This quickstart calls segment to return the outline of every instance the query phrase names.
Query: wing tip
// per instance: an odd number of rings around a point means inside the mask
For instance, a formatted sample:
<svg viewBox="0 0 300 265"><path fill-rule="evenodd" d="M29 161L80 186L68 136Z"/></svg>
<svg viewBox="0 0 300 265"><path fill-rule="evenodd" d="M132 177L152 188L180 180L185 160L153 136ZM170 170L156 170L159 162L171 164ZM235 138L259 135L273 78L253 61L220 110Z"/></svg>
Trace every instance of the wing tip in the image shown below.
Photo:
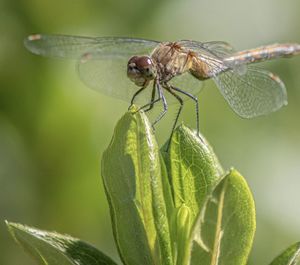
<svg viewBox="0 0 300 265"><path fill-rule="evenodd" d="M36 48L36 41L38 41L42 39L42 35L40 34L33 34L31 35L30 35L24 39L24 46L31 52L35 54L38 54L39 56L40 52Z"/></svg>
<svg viewBox="0 0 300 265"><path fill-rule="evenodd" d="M42 35L40 34L31 34L33 35L29 35L27 38L28 41L34 41L42 39Z"/></svg>

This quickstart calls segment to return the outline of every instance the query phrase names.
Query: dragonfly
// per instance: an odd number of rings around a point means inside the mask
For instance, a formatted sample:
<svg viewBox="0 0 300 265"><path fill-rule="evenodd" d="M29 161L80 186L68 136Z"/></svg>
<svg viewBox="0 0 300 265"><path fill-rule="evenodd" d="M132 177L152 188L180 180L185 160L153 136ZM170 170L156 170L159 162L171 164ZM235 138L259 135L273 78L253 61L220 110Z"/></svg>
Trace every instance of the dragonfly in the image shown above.
<svg viewBox="0 0 300 265"><path fill-rule="evenodd" d="M168 103L179 102L179 108L172 128L170 140L175 129L184 104L184 99L192 99L195 104L197 135L199 135L199 108L197 94L201 91L203 80L212 79L233 111L243 118L251 118L268 114L277 110L287 104L287 92L284 84L278 76L266 70L253 66L253 64L268 60L293 56L300 53L300 44L294 43L273 44L237 52L228 42L218 41L201 42L192 40L183 40L172 42L162 42L151 40L121 37L88 37L61 35L49 35L35 34L27 37L24 42L27 49L35 54L50 57L77 59L77 70L81 80L89 87L110 96L130 102L130 106L138 102L141 106L138 110L150 111L159 101L162 105L162 110L152 124L153 128L161 120L168 110ZM128 79L124 77L127 73Z"/></svg>

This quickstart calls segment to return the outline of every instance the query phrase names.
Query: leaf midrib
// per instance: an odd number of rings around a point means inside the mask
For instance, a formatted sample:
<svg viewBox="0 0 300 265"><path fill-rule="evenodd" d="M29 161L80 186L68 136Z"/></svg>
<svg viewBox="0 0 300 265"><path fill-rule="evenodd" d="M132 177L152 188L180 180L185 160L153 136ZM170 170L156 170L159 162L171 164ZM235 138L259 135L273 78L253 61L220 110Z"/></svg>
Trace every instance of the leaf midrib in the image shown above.
<svg viewBox="0 0 300 265"><path fill-rule="evenodd" d="M218 263L220 252L220 247L222 235L223 233L221 228L222 224L223 210L225 197L225 193L227 185L227 180L225 180L225 182L221 192L219 201L217 218L216 229L214 244L212 252L212 256L211 265L217 265Z"/></svg>

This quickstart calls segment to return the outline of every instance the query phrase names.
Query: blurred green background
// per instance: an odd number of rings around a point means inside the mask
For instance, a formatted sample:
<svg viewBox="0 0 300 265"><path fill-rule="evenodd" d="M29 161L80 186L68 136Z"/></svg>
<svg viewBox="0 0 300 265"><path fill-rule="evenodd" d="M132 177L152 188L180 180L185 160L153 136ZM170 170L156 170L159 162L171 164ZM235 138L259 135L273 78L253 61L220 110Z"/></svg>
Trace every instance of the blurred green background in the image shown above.
<svg viewBox="0 0 300 265"><path fill-rule="evenodd" d="M50 1L30 0L0 0L0 221L0 264L33 264L32 260L12 241L5 228L4 219L73 235L90 242L117 260L117 254L112 235L109 213L100 176L100 157L111 138L116 121L127 110L128 104L105 96L88 89L80 81L74 70L74 62L39 57L31 54L23 47L23 38L32 33L55 33L94 36L124 36L163 40L192 39L201 41L222 40L230 42L239 50L270 43L291 41L300 42L300 0L254 0L250 1L228 0L147 1L143 0L116 1L102 0L54 0ZM300 57L283 59L264 64L266 68L280 75L288 88L289 105L277 112L267 116L251 120L243 120L233 113L211 81L205 82L205 88L200 96L200 120L201 130L213 146L224 168L235 167L245 176L254 194L257 211L257 230L254 245L249 264L268 264L274 256L289 245L300 239L300 121ZM158 126L157 136L161 145L167 138L171 124L175 116L176 106L171 106L167 116ZM187 124L195 128L193 103L188 101L181 118Z"/></svg>

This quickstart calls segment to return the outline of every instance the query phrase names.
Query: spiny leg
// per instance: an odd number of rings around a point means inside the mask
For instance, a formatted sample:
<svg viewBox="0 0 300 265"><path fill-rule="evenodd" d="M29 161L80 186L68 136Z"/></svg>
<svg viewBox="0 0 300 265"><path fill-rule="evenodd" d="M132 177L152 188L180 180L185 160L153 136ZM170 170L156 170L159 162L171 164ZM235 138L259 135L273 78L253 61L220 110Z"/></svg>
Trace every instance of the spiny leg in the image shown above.
<svg viewBox="0 0 300 265"><path fill-rule="evenodd" d="M151 106L147 109L143 111L146 112L147 112L152 109L154 104L162 99L160 97L144 105L137 110L137 111L144 110L142 109L149 107L147 106Z"/></svg>
<svg viewBox="0 0 300 265"><path fill-rule="evenodd" d="M158 81L156 84L158 95L159 93L159 99L161 99L163 103L163 110L158 116L154 122L153 121L152 126L153 130L155 130L154 126L157 124L166 113L168 108L167 102L164 95L161 87Z"/></svg>
<svg viewBox="0 0 300 265"><path fill-rule="evenodd" d="M198 98L187 92L175 87L171 86L170 87L170 88L185 95L189 97L193 100L194 100L195 104L196 112L196 119L197 133L198 137L200 135L199 116L199 111Z"/></svg>
<svg viewBox="0 0 300 265"><path fill-rule="evenodd" d="M180 115L183 107L183 99L179 96L173 91L172 90L172 86L165 84L164 87L165 89L179 101L180 105L180 106L177 113L172 129L171 133L167 146L166 151L170 150L169 149L170 143L175 129Z"/></svg>
<svg viewBox="0 0 300 265"><path fill-rule="evenodd" d="M143 111L147 112L151 110L153 108L154 104L155 103L159 101L161 99L159 95L158 99L155 100L156 89L156 85L154 81L153 83L153 87L152 89L151 102L149 104L149 108L148 108ZM142 107L143 108L147 107L146 106L146 105Z"/></svg>
<svg viewBox="0 0 300 265"><path fill-rule="evenodd" d="M131 100L130 107L129 105L128 110L131 108L134 103L134 101L137 95L144 90L147 86L145 84L144 86L140 88L140 89L136 91Z"/></svg>
<svg viewBox="0 0 300 265"><path fill-rule="evenodd" d="M150 102L144 105L137 110L139 111L143 109L145 109L145 110L144 111L146 112L152 109L155 103L161 100L160 94L159 96L156 100L155 98L156 84L157 83L153 82L153 86L151 100ZM149 108L146 107L150 106ZM146 109L144 108L148 108Z"/></svg>

